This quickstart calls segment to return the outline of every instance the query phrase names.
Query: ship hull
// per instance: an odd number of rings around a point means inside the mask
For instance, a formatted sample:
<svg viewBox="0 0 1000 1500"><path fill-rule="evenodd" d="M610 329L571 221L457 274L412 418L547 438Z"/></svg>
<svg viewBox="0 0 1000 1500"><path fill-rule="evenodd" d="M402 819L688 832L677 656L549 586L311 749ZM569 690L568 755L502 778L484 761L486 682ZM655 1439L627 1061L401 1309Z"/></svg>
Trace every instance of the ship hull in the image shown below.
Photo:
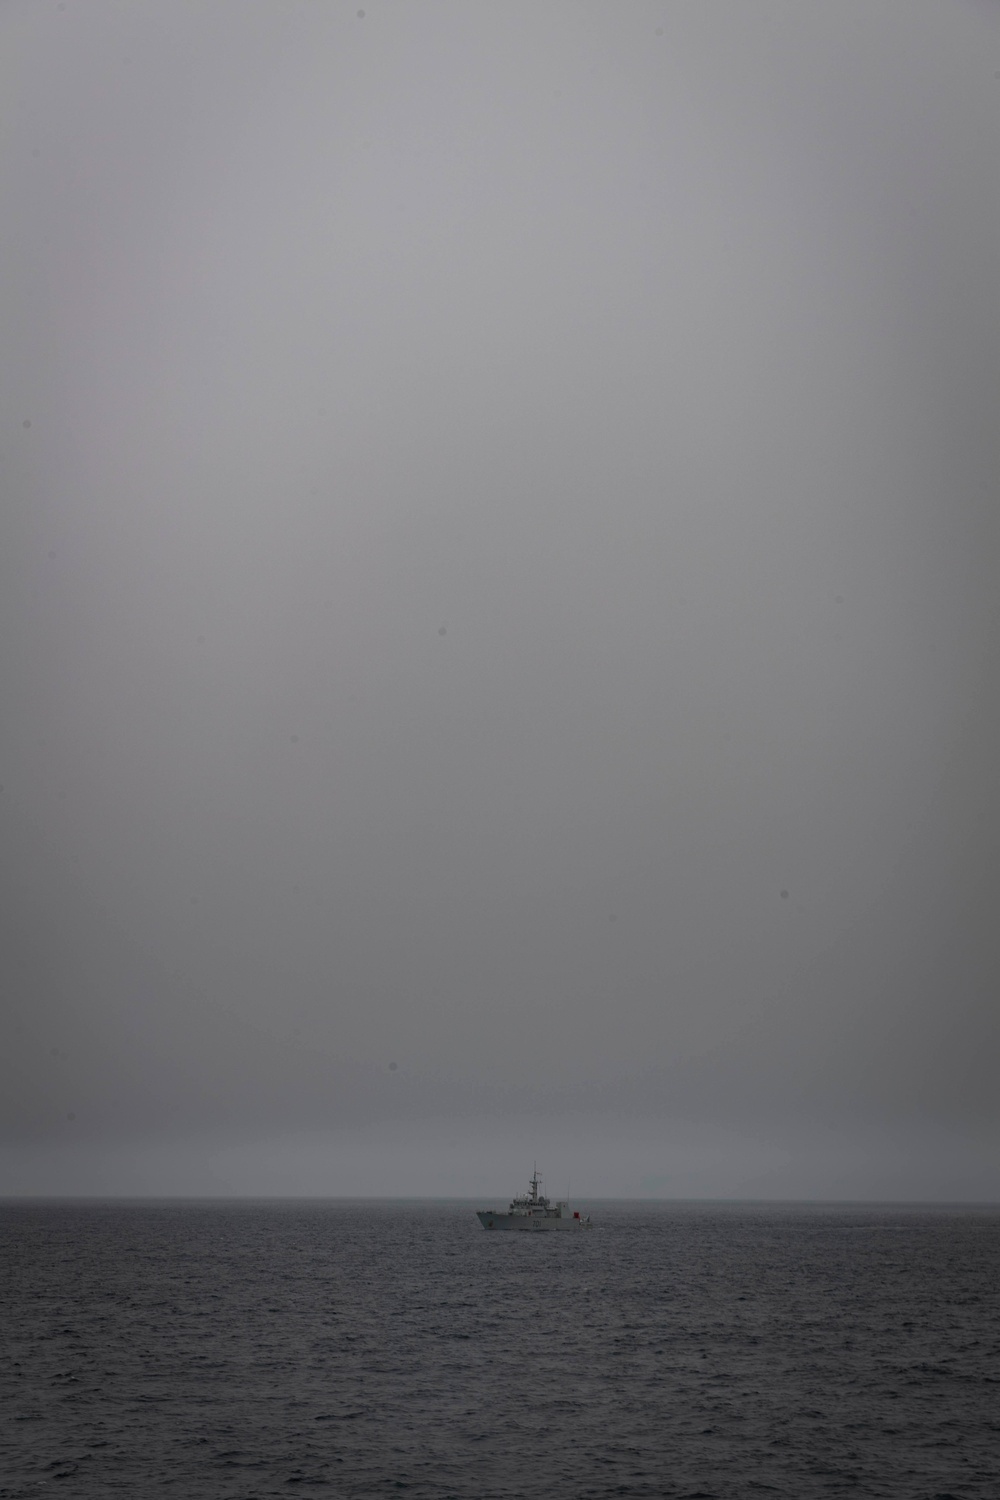
<svg viewBox="0 0 1000 1500"><path fill-rule="evenodd" d="M484 1229L523 1232L577 1231L591 1227L589 1221L577 1218L521 1214L495 1213L489 1211L477 1211L477 1216Z"/></svg>

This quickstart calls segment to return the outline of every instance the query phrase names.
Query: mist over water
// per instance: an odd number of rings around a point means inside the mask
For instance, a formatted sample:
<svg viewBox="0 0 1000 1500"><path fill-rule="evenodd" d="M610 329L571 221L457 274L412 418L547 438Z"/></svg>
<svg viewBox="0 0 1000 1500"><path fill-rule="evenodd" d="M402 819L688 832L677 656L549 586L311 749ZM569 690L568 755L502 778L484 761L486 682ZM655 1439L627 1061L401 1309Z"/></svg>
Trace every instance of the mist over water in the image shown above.
<svg viewBox="0 0 1000 1500"><path fill-rule="evenodd" d="M0 32L12 68L0 135L7 245L0 299L0 694L1 1193L510 1193L537 1159L606 1195L992 1199L1000 1192L997 1110L996 627L1000 20L975 4L529 4L118 6L6 6Z"/></svg>

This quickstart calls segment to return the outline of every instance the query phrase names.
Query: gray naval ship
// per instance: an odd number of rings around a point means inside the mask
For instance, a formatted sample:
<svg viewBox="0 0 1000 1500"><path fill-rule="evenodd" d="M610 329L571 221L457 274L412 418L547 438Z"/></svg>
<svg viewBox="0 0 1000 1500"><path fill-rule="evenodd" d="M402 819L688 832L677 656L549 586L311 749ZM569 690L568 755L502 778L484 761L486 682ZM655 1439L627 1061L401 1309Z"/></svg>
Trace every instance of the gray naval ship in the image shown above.
<svg viewBox="0 0 1000 1500"><path fill-rule="evenodd" d="M557 1201L553 1206L548 1198L539 1194L539 1176L535 1167L528 1191L524 1196L514 1198L506 1212L489 1209L477 1211L477 1217L486 1230L551 1231L591 1229L590 1217L583 1219L579 1212L570 1213L567 1201Z"/></svg>

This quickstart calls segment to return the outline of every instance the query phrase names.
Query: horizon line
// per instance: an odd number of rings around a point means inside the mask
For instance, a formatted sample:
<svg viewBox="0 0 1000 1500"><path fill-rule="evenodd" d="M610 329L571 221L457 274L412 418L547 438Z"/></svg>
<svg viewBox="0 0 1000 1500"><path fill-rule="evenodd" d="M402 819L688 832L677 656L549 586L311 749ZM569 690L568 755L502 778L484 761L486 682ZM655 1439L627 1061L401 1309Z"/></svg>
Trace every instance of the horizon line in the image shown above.
<svg viewBox="0 0 1000 1500"><path fill-rule="evenodd" d="M406 1195L321 1193L0 1193L0 1203L79 1202L343 1202L366 1203L478 1203L488 1193L474 1197L467 1194L410 1194ZM608 1203L803 1206L823 1206L972 1207L990 1207L1000 1209L1000 1198L979 1199L864 1197L790 1197L778 1198L744 1197L672 1196L668 1197L583 1195L590 1202Z"/></svg>

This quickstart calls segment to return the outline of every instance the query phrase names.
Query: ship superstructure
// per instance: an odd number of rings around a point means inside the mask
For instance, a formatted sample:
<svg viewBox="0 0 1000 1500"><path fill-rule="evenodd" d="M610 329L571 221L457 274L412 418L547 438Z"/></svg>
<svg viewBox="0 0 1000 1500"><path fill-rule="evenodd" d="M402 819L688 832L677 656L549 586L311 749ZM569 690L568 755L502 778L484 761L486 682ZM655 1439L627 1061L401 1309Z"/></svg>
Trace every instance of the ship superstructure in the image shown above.
<svg viewBox="0 0 1000 1500"><path fill-rule="evenodd" d="M486 1230L544 1231L551 1230L577 1230L591 1227L590 1218L583 1219L579 1212L570 1213L568 1201L557 1201L553 1204L539 1192L540 1179L536 1166L526 1194L512 1200L506 1213L491 1209L477 1211L477 1216Z"/></svg>

